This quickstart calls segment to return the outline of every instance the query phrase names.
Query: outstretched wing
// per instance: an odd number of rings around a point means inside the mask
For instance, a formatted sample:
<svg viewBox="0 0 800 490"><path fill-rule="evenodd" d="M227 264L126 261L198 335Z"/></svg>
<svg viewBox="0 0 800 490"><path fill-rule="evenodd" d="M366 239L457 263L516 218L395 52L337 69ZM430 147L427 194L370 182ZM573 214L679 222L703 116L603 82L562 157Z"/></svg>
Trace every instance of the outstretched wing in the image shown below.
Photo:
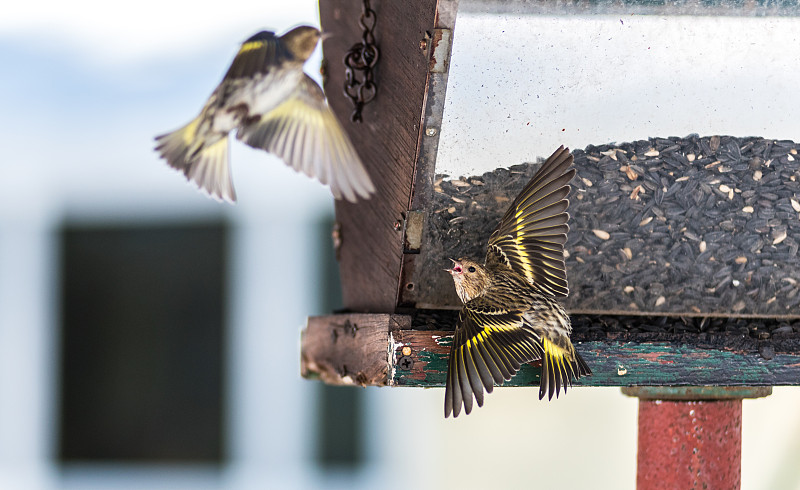
<svg viewBox="0 0 800 490"><path fill-rule="evenodd" d="M502 384L503 380L508 380L519 370L521 365L541 357L541 349L534 333L523 328L523 313L518 311L510 311L495 307L485 307L478 302L472 301L461 310L456 328L449 358L445 397L445 418L452 413L455 418L459 415L463 404L466 414L470 413L473 407L473 397L482 406L484 389L489 393L493 392L494 383Z"/></svg>
<svg viewBox="0 0 800 490"><path fill-rule="evenodd" d="M568 149L562 146L548 158L510 206L489 240L486 262L488 268L493 263L505 264L554 297L564 297L569 295L563 253L569 227L567 223L569 216L566 211L568 206L569 183L576 173L572 167L573 158Z"/></svg>
<svg viewBox="0 0 800 490"><path fill-rule="evenodd" d="M358 198L368 198L375 192L375 188L348 136L327 104L322 90L313 79L305 75L291 96L261 118L242 126L236 136L249 146L265 150L276 155L293 168L330 186L332 193L337 199L344 198L354 203Z"/></svg>

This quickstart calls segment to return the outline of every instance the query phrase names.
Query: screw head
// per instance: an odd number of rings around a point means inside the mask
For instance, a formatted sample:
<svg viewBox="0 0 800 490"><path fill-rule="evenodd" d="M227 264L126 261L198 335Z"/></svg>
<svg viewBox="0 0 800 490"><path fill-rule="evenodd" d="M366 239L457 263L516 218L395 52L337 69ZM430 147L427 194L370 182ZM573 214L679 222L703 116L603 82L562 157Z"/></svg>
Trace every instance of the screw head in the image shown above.
<svg viewBox="0 0 800 490"><path fill-rule="evenodd" d="M405 370L409 370L413 367L414 363L413 359L409 356L402 356L399 360L397 364L401 369Z"/></svg>

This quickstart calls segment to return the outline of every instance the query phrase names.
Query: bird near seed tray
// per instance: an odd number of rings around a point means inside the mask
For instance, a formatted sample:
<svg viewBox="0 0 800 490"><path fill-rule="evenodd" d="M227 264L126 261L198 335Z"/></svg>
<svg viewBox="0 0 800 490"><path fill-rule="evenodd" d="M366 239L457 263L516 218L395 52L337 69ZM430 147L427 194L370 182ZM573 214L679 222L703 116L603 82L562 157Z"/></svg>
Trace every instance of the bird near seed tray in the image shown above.
<svg viewBox="0 0 800 490"><path fill-rule="evenodd" d="M447 270L452 276L457 294L464 304L459 315L449 359L445 396L445 417L459 415L463 403L466 414L471 412L474 398L481 407L483 403L483 391L491 393L495 382L501 384L516 374L522 364L541 359L542 365L539 399L548 394L548 399L571 386L572 379L591 374L591 370L575 349L569 338L572 330L569 316L555 298L568 296L568 289L563 253L568 231L567 196L570 190L569 183L575 174L572 155L562 146L546 160L512 204L489 239L487 254L483 264L464 258L453 260L453 267Z"/></svg>
<svg viewBox="0 0 800 490"><path fill-rule="evenodd" d="M315 27L300 26L281 36L265 31L255 34L243 43L227 72L197 117L180 129L157 137L156 149L171 167L183 172L185 176L214 198L234 202L236 198L228 163L228 136L231 130L237 129L236 137L250 146L275 154L291 167L330 186L334 197L354 202L359 198L369 198L375 191L373 184L344 130L330 109L320 86L303 71L303 65L313 52L322 35Z"/></svg>

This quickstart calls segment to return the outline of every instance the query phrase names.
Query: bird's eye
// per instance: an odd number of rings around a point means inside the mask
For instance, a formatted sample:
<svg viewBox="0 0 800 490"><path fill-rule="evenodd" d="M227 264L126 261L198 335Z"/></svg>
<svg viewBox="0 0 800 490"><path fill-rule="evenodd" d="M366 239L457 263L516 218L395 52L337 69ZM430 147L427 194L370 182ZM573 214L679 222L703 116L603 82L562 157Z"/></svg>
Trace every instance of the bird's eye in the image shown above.
<svg viewBox="0 0 800 490"><path fill-rule="evenodd" d="M474 273L476 271L475 267L471 266L467 268L470 273Z"/></svg>

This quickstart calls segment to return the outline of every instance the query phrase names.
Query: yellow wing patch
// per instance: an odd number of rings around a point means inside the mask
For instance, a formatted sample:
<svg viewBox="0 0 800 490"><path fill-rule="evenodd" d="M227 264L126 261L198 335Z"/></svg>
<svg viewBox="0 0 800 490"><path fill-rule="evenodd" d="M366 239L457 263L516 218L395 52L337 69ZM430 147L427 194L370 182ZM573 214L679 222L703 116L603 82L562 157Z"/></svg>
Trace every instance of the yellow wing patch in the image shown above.
<svg viewBox="0 0 800 490"><path fill-rule="evenodd" d="M568 387L572 385L572 380L580 378L582 374L592 374L587 365L585 370L579 365L578 354L574 351L556 344L543 335L541 341L543 351L542 360L542 369L539 396L540 400L546 395L552 400L553 394L557 397L562 390L566 392Z"/></svg>
<svg viewBox="0 0 800 490"><path fill-rule="evenodd" d="M184 142L187 146L192 144L194 142L197 130L200 121L199 117L193 120L183 128L181 135Z"/></svg>
<svg viewBox="0 0 800 490"><path fill-rule="evenodd" d="M517 247L524 276L529 280L533 280L534 278L533 268L531 266L530 260L523 244L525 237L520 231L523 226L522 219L523 210L519 208L515 215L517 222L516 230L517 232L513 239Z"/></svg>
<svg viewBox="0 0 800 490"><path fill-rule="evenodd" d="M486 262L504 264L523 276L531 283L538 283L546 293L555 297L568 295L568 287L563 259L564 244L567 238L569 216L566 211L568 207L569 182L576 172L571 167L574 159L565 148L561 147L542 165L510 206L490 238Z"/></svg>
<svg viewBox="0 0 800 490"><path fill-rule="evenodd" d="M545 337L541 337L541 341L544 352L546 356L555 361L556 365L563 368L564 366L564 358L568 355L568 351L552 342Z"/></svg>
<svg viewBox="0 0 800 490"><path fill-rule="evenodd" d="M261 49L264 45L264 41L251 41L243 44L239 51L239 55L250 51Z"/></svg>

